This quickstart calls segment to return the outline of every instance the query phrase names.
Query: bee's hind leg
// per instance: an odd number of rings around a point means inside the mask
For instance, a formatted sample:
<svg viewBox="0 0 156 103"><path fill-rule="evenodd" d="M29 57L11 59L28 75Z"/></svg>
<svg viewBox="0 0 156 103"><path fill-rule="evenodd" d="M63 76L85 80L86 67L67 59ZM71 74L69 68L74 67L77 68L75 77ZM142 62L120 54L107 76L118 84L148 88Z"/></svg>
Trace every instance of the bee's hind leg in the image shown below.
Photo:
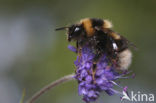
<svg viewBox="0 0 156 103"><path fill-rule="evenodd" d="M95 81L95 75L97 67L97 63L100 57L101 57L101 53L99 52L97 52L93 60L93 63L92 72L93 70L92 75L93 81Z"/></svg>

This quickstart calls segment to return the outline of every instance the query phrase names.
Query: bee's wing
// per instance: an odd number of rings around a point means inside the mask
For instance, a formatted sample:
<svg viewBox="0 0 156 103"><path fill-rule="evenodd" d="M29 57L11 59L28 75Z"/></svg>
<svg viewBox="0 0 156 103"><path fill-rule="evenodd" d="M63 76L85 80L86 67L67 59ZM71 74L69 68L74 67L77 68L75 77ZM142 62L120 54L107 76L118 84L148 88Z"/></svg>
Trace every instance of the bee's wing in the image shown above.
<svg viewBox="0 0 156 103"><path fill-rule="evenodd" d="M116 43L120 50L118 51L125 49L125 48L132 47L136 50L137 49L136 46L130 41L128 39L116 32L115 32L113 30L108 30L108 31L106 31L107 34L108 34L108 36L110 36L110 38L112 38L112 41L114 41L114 43ZM105 31L104 31L105 32ZM113 42L112 42L113 43Z"/></svg>
<svg viewBox="0 0 156 103"><path fill-rule="evenodd" d="M128 40L128 39L123 36L121 36L121 39L124 39L127 43L128 47L133 47L134 50L138 50L138 49L134 43Z"/></svg>

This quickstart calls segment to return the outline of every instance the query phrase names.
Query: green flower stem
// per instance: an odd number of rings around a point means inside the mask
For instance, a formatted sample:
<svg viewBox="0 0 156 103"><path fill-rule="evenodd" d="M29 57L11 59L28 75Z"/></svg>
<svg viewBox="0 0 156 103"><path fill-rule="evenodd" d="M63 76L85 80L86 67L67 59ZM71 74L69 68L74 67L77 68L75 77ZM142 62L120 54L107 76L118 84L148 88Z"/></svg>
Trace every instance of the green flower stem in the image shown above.
<svg viewBox="0 0 156 103"><path fill-rule="evenodd" d="M67 75L51 83L47 85L37 92L27 101L25 102L28 103L32 103L36 100L42 95L48 91L56 86L65 82L70 81L74 79L75 74L69 74L71 75Z"/></svg>

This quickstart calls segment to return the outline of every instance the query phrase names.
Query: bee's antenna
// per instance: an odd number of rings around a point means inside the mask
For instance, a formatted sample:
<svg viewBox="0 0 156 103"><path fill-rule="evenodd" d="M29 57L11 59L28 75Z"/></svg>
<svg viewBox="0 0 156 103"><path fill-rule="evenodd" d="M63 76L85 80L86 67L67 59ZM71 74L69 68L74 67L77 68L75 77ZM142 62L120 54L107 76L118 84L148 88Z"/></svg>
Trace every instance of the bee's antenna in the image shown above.
<svg viewBox="0 0 156 103"><path fill-rule="evenodd" d="M70 27L60 27L62 28L58 28L54 29L57 31L59 30L63 30Z"/></svg>

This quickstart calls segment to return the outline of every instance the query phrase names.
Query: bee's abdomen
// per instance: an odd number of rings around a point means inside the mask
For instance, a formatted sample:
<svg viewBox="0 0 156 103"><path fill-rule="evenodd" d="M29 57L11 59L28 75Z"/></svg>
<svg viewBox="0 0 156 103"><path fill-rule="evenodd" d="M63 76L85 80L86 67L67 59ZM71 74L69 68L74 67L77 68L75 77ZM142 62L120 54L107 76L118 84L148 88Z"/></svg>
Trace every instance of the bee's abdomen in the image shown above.
<svg viewBox="0 0 156 103"><path fill-rule="evenodd" d="M132 54L130 50L128 49L126 49L121 52L119 52L118 57L118 65L117 69L120 70L127 70L130 64L131 64Z"/></svg>

